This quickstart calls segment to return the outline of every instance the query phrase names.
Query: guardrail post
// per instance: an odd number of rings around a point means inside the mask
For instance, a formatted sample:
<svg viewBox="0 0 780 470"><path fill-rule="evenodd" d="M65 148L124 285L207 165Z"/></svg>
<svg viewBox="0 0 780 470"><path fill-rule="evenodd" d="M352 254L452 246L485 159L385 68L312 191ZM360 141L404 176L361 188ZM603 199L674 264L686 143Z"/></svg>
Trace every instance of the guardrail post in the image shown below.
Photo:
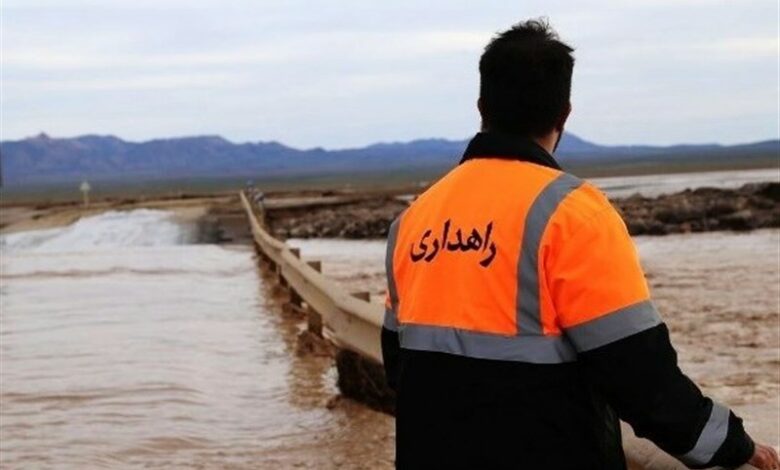
<svg viewBox="0 0 780 470"><path fill-rule="evenodd" d="M300 307L302 306L303 299L297 291L291 288L290 291L290 298L289 302L294 305Z"/></svg>
<svg viewBox="0 0 780 470"><path fill-rule="evenodd" d="M289 288L289 284L283 275L282 272L281 266L277 265L275 270L277 275L279 285L285 288Z"/></svg>
<svg viewBox="0 0 780 470"><path fill-rule="evenodd" d="M307 307L308 331L322 338L323 320L320 314L310 307Z"/></svg>

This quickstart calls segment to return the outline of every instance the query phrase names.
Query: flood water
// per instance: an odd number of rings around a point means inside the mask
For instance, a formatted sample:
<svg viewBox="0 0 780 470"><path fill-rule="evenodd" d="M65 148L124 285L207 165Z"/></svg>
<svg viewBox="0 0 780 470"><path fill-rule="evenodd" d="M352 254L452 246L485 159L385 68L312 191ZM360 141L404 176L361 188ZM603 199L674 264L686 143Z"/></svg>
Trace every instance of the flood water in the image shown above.
<svg viewBox="0 0 780 470"><path fill-rule="evenodd" d="M69 227L35 232L22 232L1 237L0 297L0 468L275 468L358 469L391 468L394 438L393 419L349 401L338 400L332 359L296 355L296 339L303 327L301 320L283 314L273 280L257 268L250 247L194 244L193 227L179 224L169 212L142 210L88 217ZM746 234L720 233L636 238L660 312L670 326L683 368L712 396L735 407L756 439L777 445L780 438L780 230L764 230ZM383 267L384 241L292 240L291 244L302 248L303 258L323 260L325 274L341 280L355 290L369 290L380 300L384 289Z"/></svg>
<svg viewBox="0 0 780 470"><path fill-rule="evenodd" d="M390 418L346 401L325 407L336 394L335 371L329 358L297 357L294 350L301 321L283 316L271 281L258 272L251 248L187 244L194 238L189 227L177 225L169 212L141 210L86 218L68 228L6 235L2 240L0 304L1 373L0 396L0 465L4 468L378 468L391 466L393 425Z"/></svg>
<svg viewBox="0 0 780 470"><path fill-rule="evenodd" d="M737 188L749 183L774 182L780 182L780 168L716 171L709 172L641 175L635 176L603 177L589 179L611 198L623 198L637 193L647 197L655 197L662 194L668 194L682 191L689 188L709 187L729 189Z"/></svg>

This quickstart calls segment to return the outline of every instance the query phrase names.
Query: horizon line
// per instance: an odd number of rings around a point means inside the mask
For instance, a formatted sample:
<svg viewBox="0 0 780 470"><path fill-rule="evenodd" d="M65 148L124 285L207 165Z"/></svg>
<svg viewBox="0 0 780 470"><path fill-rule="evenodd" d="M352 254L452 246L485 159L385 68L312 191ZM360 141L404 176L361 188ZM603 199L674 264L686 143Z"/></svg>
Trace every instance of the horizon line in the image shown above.
<svg viewBox="0 0 780 470"><path fill-rule="evenodd" d="M232 145L259 144L277 144L292 150L304 152L313 151L337 152L342 151L358 150L380 145L406 145L423 141L467 142L471 137L466 136L462 139L439 137L421 137L408 140L378 141L361 146L357 146L334 148L326 148L322 146L303 148L291 146L278 140L256 140L236 141L218 134L193 134L162 137L155 137L137 140L126 139L115 134L88 133L69 136L53 136L43 130L36 134L16 139L0 139L0 144L11 142L20 142L37 139L45 138L53 140L74 140L86 137L113 138L129 144L144 144L156 141L192 139L197 138L211 138L220 139ZM715 142L692 143L686 142L659 145L638 143L626 144L601 144L584 138L577 134L570 131L564 131L565 135L572 136L590 145L607 148L633 147L670 148L684 146L703 146L731 147L774 142L780 142L780 136L772 138L761 139L752 141L727 144Z"/></svg>

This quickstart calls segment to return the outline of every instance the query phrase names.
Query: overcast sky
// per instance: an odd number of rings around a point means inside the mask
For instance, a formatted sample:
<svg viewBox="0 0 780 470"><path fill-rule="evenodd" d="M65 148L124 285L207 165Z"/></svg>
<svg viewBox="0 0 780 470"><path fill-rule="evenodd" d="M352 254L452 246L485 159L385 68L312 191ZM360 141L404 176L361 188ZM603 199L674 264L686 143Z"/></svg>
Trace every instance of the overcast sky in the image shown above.
<svg viewBox="0 0 780 470"><path fill-rule="evenodd" d="M477 130L478 57L491 35L522 19L546 15L564 40L576 47L572 118L568 129L581 137L602 144L736 143L779 137L778 0L708 0L494 1L244 0L2 0L2 139L16 139L44 131L56 137L89 133L112 134L131 140L201 134L219 134L233 141L277 140L293 146L337 148L426 137L465 138Z"/></svg>

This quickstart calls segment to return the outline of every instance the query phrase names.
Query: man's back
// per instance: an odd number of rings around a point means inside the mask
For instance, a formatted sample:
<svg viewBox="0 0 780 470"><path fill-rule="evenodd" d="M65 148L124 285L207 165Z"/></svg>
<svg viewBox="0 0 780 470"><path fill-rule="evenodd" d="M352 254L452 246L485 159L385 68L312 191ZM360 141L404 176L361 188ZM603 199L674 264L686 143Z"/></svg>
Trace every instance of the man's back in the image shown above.
<svg viewBox="0 0 780 470"><path fill-rule="evenodd" d="M448 327L514 337L518 332L517 303L531 301L535 293L521 290L515 279L521 257L530 253L539 242L545 214L560 196L580 183L557 170L528 162L494 158L467 161L453 170L418 198L402 216L396 244L404 249L395 251L394 266L400 286L415 302L401 304L402 314L410 323ZM537 223L525 224L528 217L537 219ZM485 352L485 358L502 359ZM474 351L475 356L480 357L480 351Z"/></svg>
<svg viewBox="0 0 780 470"><path fill-rule="evenodd" d="M479 358L544 363L568 362L574 359L575 349L562 336L562 327L586 322L604 314L648 301L649 293L635 250L622 221L603 194L590 184L554 168L544 166L536 155L544 150L521 139L514 143L493 135L481 134L473 140L487 156L475 155L457 167L427 191L401 216L394 242L393 265L396 287L415 301L400 303L398 314L406 323L439 328L431 334L442 341L451 329L478 333L471 342L453 344L450 350L442 351L440 344L435 350ZM585 297L571 290L582 288L578 273L566 273L567 279L558 279L564 270L579 269L587 264L589 277L622 275L620 289L605 285L598 294ZM591 240L583 240L593 232L605 239L601 246L592 246ZM647 319L650 327L660 322L651 311ZM584 253L600 247L610 253ZM410 326L406 333L415 337L417 328ZM607 261L614 258L615 262L599 264L592 260ZM414 349L426 349L425 344L418 344ZM633 328L628 319L626 328Z"/></svg>
<svg viewBox="0 0 780 470"><path fill-rule="evenodd" d="M557 169L543 165L543 158L534 158L541 150L529 142L510 143L511 151L484 134L477 139L498 158L476 158L461 164L418 198L400 219L393 252L394 286L413 302L399 301L398 314L404 324L398 382L398 464L405 469L428 466L472 468L485 464L488 468L516 468L519 455L523 464L533 468L625 469L617 419L590 385L577 364L575 347L563 336L554 318L541 319L541 312L552 314L543 281L518 282L525 264L536 263L546 226L564 200L577 206L577 214L602 211L606 200L589 186ZM526 158L506 158L509 152L527 154ZM439 456L423 465L421 455Z"/></svg>
<svg viewBox="0 0 780 470"><path fill-rule="evenodd" d="M628 422L639 437L646 437L691 467L738 466L754 455L754 446L735 413L708 398L680 371L668 331L654 307L634 245L619 214L597 188L562 171L552 156L571 110L572 51L543 22L528 21L494 37L480 59L480 95L478 103L483 130L472 139L460 164L421 196L391 225L386 259L388 294L382 337L383 357L388 383L397 390L397 467L402 468L490 468L625 469L617 418ZM765 459L766 468L778 459Z"/></svg>
<svg viewBox="0 0 780 470"><path fill-rule="evenodd" d="M503 468L605 470L625 468L617 419L596 393L592 391L577 364L542 365L474 359L432 352L402 350L400 356L400 370L397 401L397 466L402 469L427 468L499 469Z"/></svg>
<svg viewBox="0 0 780 470"><path fill-rule="evenodd" d="M483 465L487 468L621 469L625 467L617 417L630 421L638 435L648 436L689 465L699 466L714 462L744 462L753 448L736 415L702 395L698 388L679 370L667 330L653 306L635 248L618 213L595 187L561 171L546 151L529 140L495 133L480 133L472 140L461 164L423 194L391 227L387 258L389 290L382 347L389 381L397 390L397 463L400 468L472 468Z"/></svg>

